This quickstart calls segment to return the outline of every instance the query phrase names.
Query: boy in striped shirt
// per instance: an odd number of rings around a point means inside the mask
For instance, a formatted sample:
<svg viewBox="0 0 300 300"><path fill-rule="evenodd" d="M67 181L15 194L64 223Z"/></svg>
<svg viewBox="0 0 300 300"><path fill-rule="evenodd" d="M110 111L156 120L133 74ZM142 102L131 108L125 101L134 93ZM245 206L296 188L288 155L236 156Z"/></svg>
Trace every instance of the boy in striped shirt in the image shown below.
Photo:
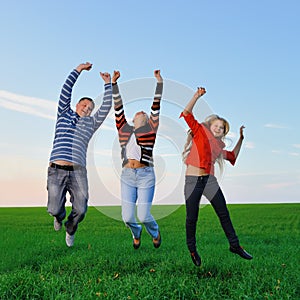
<svg viewBox="0 0 300 300"><path fill-rule="evenodd" d="M103 122L107 116L112 106L112 94L111 77L109 73L99 73L104 81L104 91L103 103L92 117L91 114L95 105L93 100L88 97L81 98L76 105L76 110L71 109L71 97L74 84L83 70L89 71L92 67L91 63L87 62L81 64L69 74L62 88L58 104L57 119L52 151L51 150L50 161L47 180L48 200L47 209L48 213L54 217L54 229L57 231L61 229L62 223L66 216L66 212L65 205L67 192L69 192L72 205L72 209L65 224L66 230L66 243L68 247L73 246L74 242L75 233L78 227L78 223L82 221L87 211L88 195L88 183L86 167L86 156L88 144L93 135Z"/></svg>

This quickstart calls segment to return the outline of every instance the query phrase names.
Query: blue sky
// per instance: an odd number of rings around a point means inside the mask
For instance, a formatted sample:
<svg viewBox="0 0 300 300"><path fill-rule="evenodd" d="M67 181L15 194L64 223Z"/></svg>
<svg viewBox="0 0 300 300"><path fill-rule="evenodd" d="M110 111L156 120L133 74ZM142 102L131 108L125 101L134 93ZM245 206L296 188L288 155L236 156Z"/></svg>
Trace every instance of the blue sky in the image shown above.
<svg viewBox="0 0 300 300"><path fill-rule="evenodd" d="M93 69L82 74L74 87L73 106L81 96L94 97L100 105L103 85L98 72L121 70L120 87L126 103L126 112L130 118L138 107L147 109L154 90L153 70L159 68L165 80L164 99L161 112L162 119L155 151L158 184L154 203L183 203L183 181L184 167L181 163L180 152L183 145L186 126L178 114L192 95L197 86L206 86L207 93L195 108L195 115L201 119L206 112L216 113L229 120L231 127L228 143L229 150L236 141L240 125L245 125L245 141L235 168L228 165L219 180L229 203L300 202L300 157L299 112L300 26L299 21L300 1L182 1L86 1L12 1L1 3L0 20L1 41L0 108L1 142L0 206L45 206L47 202L46 183L47 166L52 143L55 121L56 106L62 84L70 71L82 62L91 61ZM119 151L112 112L91 142L89 157L91 204L119 204L119 191L118 176L120 169Z"/></svg>

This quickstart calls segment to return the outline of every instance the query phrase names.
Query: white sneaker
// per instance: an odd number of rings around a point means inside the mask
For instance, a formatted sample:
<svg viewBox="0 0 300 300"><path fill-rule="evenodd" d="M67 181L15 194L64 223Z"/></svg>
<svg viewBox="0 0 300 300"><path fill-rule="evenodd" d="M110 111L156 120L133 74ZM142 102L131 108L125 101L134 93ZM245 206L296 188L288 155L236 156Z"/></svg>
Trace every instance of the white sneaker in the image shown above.
<svg viewBox="0 0 300 300"><path fill-rule="evenodd" d="M62 223L58 221L56 217L54 217L54 230L57 231L61 230L62 226Z"/></svg>
<svg viewBox="0 0 300 300"><path fill-rule="evenodd" d="M69 232L66 232L66 237L65 241L66 239L66 244L68 247L72 247L74 243L75 235L76 234L71 235L67 233Z"/></svg>

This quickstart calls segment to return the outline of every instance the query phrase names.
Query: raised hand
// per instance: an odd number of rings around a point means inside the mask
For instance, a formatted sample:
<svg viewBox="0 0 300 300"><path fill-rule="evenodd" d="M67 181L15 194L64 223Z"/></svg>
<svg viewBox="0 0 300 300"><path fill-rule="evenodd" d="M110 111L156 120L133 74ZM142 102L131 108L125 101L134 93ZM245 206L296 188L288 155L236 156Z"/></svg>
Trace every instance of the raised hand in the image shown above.
<svg viewBox="0 0 300 300"><path fill-rule="evenodd" d="M154 75L158 82L162 82L163 80L160 73L160 70L155 70L154 73Z"/></svg>
<svg viewBox="0 0 300 300"><path fill-rule="evenodd" d="M115 70L113 74L112 81L112 83L116 83L120 76L120 72Z"/></svg>
<svg viewBox="0 0 300 300"><path fill-rule="evenodd" d="M106 84L111 82L111 75L107 72L104 73L100 72L100 76L101 76L105 83Z"/></svg>
<svg viewBox="0 0 300 300"><path fill-rule="evenodd" d="M240 138L243 139L244 139L244 136L243 131L245 127L245 126L242 125L240 128Z"/></svg>
<svg viewBox="0 0 300 300"><path fill-rule="evenodd" d="M198 87L196 93L194 95L195 98L197 99L204 95L206 92L205 88L203 87Z"/></svg>
<svg viewBox="0 0 300 300"><path fill-rule="evenodd" d="M91 70L92 66L92 64L88 62L84 63L83 63L79 65L76 69L79 73L84 70L88 70L87 71Z"/></svg>

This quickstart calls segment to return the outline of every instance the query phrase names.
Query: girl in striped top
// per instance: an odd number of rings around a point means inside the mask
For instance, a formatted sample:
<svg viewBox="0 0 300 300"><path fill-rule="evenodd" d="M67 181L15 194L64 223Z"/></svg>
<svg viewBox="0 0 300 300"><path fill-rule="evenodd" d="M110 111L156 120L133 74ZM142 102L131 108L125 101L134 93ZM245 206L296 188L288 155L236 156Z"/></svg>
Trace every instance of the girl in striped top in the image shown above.
<svg viewBox="0 0 300 300"><path fill-rule="evenodd" d="M153 148L155 143L157 130L159 125L160 101L161 101L163 86L163 80L158 69L153 73L157 81L155 94L151 109L150 117L143 111L137 112L134 117L133 122L133 126L128 124L125 116L122 99L118 89L117 81L120 76L120 72L115 70L112 80L115 115L115 119L121 148L122 165L121 184L122 212L122 218L126 225L131 231L133 239L133 245L134 249L139 249L141 242L142 225L138 224L135 215L135 209L137 203L137 216L139 220L145 227L152 239L154 247L157 248L161 245L161 237L158 224L150 213L155 189L155 175L153 167Z"/></svg>

